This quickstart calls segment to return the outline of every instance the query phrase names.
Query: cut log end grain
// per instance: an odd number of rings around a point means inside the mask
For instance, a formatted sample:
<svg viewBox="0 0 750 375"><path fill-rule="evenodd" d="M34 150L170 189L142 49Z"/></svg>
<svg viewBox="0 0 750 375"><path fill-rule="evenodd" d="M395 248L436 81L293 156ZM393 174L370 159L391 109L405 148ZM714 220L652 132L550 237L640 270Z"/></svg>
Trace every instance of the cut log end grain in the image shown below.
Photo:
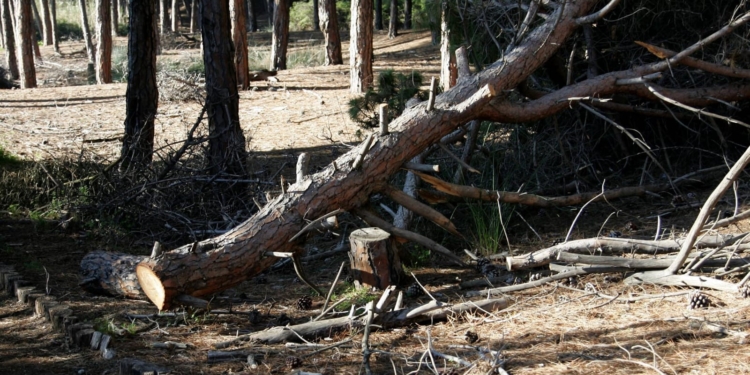
<svg viewBox="0 0 750 375"><path fill-rule="evenodd" d="M136 272L139 283L143 291L151 302L155 304L160 311L171 308L165 304L173 299L171 298L167 299L167 293L162 282L152 269L146 266L139 264L136 268Z"/></svg>

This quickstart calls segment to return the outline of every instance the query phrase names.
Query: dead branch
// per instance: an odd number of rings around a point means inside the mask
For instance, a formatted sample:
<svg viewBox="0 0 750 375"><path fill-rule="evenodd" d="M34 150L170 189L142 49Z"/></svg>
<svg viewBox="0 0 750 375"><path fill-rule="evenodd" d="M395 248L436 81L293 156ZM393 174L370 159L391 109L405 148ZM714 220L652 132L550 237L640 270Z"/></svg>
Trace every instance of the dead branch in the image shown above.
<svg viewBox="0 0 750 375"><path fill-rule="evenodd" d="M411 197L402 191L396 189L389 185L385 187L384 192L397 203L409 210L418 214L426 218L447 231L459 237L463 237L458 231L453 223L446 217L437 211Z"/></svg>
<svg viewBox="0 0 750 375"><path fill-rule="evenodd" d="M548 264L557 257L560 252L570 252L592 254L634 253L655 254L661 254L679 251L686 241L685 239L657 240L659 241L618 238L591 238L571 241L523 255L505 258L508 271L533 268ZM725 235L705 236L695 243L697 248L727 246L743 238L744 235Z"/></svg>

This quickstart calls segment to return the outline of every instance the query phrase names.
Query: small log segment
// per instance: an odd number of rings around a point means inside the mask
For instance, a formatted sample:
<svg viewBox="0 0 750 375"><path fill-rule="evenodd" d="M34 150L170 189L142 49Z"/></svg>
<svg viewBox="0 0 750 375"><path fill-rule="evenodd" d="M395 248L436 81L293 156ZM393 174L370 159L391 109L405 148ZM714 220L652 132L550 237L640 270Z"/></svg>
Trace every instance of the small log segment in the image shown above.
<svg viewBox="0 0 750 375"><path fill-rule="evenodd" d="M82 280L79 285L86 291L95 294L100 295L123 296L127 298L142 299L145 297L138 282L136 275L134 271L138 264L149 258L149 257L118 253L113 253L101 251L92 251L84 256L81 262L81 267L80 271Z"/></svg>
<svg viewBox="0 0 750 375"><path fill-rule="evenodd" d="M351 264L350 268L354 279L363 285L381 290L385 289L391 285L397 285L405 278L399 257L396 243L391 237L389 233L379 228L363 228L350 233L350 243L351 247L349 255Z"/></svg>

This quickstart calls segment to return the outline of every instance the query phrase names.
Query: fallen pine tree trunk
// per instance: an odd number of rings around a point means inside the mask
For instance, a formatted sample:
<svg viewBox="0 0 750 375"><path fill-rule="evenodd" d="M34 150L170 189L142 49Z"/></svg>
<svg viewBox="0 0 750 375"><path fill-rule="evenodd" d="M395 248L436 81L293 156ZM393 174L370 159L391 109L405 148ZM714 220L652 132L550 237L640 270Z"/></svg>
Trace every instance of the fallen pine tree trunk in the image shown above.
<svg viewBox="0 0 750 375"><path fill-rule="evenodd" d="M589 22L583 17L597 4L598 0L576 0L554 8L547 19L530 31L500 60L453 88L438 96L434 102L423 103L408 109L392 123L388 135L371 135L365 143L342 156L322 171L298 182L246 221L230 231L214 238L182 246L149 258L136 267L138 281L147 297L161 310L172 308L180 296L206 296L228 289L261 272L277 261L273 252L299 252L301 248L297 243L288 241L304 226L306 219L313 219L333 210L351 211L365 206L371 194L383 192L390 178L408 161L466 122L478 119L516 123L536 120L570 108L572 101L622 92L655 100L660 100L644 87L616 83L662 71L679 64L681 59L697 51L750 19L750 14L743 15L728 26L666 60L609 73L575 83L531 101L517 100L516 95L508 95L556 53L582 24ZM731 101L750 96L750 84L742 82L713 88L668 89L658 88L662 94L692 105L705 105L717 100Z"/></svg>
<svg viewBox="0 0 750 375"><path fill-rule="evenodd" d="M315 218L335 209L350 210L364 205L372 193L382 190L390 177L404 164L462 124L477 118L483 109L496 95L516 86L548 60L577 28L576 18L584 15L596 4L597 0L583 0L557 10L555 19L550 19L528 34L525 40L504 58L465 82L437 97L435 103L422 103L409 109L391 123L391 130L387 136L375 135L372 148L360 146L343 155L322 171L290 186L285 193L270 202L252 217L227 233L214 238L183 246L142 262L136 269L138 280L145 294L161 310L172 308L179 295L205 296L228 289L261 272L277 261L269 252L299 251L300 247L287 241L305 225L305 219ZM523 67L522 69L507 69L506 66Z"/></svg>

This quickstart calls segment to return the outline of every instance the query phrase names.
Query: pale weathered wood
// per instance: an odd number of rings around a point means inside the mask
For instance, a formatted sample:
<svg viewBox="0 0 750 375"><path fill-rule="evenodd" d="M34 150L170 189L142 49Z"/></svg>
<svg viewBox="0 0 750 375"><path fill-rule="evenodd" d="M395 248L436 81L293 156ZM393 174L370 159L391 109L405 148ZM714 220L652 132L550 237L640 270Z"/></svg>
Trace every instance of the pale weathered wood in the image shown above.
<svg viewBox="0 0 750 375"><path fill-rule="evenodd" d="M505 258L507 269L511 271L533 268L548 264L557 257L559 252L579 252L587 254L599 254L628 253L632 252L652 254L661 254L679 251L684 239L675 239L654 241L620 238L591 238L571 241L523 255ZM706 247L728 246L743 238L744 235L726 235L704 236L694 245L699 248Z"/></svg>
<svg viewBox="0 0 750 375"><path fill-rule="evenodd" d="M368 287L373 287L379 290L385 289L391 285L398 285L404 278L403 270L398 255L396 244L390 237L390 233L378 228L364 228L351 232L350 237L350 243L351 247L349 255L350 261L350 271L355 280Z"/></svg>
<svg viewBox="0 0 750 375"><path fill-rule="evenodd" d="M19 303L26 303L28 295L32 293L37 293L39 292L35 287L31 286L24 286L26 287L21 287L16 289L16 295Z"/></svg>

